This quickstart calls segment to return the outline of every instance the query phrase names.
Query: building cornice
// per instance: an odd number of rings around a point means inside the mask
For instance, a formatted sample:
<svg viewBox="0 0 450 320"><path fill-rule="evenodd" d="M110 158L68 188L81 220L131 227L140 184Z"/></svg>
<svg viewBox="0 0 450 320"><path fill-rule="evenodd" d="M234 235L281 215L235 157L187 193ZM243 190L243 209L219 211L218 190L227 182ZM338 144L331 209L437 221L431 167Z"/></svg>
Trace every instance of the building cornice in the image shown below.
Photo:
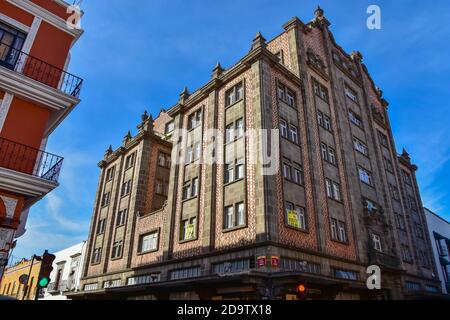
<svg viewBox="0 0 450 320"><path fill-rule="evenodd" d="M76 38L74 39L79 39L84 32L84 30L75 28L69 28L66 21L52 13L47 10L28 0L5 0L8 2L23 10L36 16L41 17L45 21ZM61 1L57 1L61 6ZM66 6L68 4L64 3Z"/></svg>
<svg viewBox="0 0 450 320"><path fill-rule="evenodd" d="M30 175L8 169L0 167L0 189L2 189L13 193L17 193L29 197L40 197L44 196L54 189L60 185L55 182L49 181Z"/></svg>

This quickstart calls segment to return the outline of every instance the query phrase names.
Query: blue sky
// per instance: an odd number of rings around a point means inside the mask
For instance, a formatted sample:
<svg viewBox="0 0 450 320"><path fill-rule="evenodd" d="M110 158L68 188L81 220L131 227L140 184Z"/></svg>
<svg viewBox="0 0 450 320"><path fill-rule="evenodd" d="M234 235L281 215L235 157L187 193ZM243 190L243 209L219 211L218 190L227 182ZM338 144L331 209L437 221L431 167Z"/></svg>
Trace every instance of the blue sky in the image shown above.
<svg viewBox="0 0 450 320"><path fill-rule="evenodd" d="M64 156L65 160L59 188L31 209L26 233L19 241L14 253L15 258L30 256L48 249L55 252L87 238L99 173L97 166L109 144L117 147L128 130L134 130L145 108L156 116L161 108L168 108L176 102L179 94L186 85L193 91L209 80L212 69L218 60L225 67L229 67L248 52L253 36L260 30L268 40L282 32L282 25L295 15L305 22L311 20L318 0L275 1L159 0L84 0L81 8L86 12L82 22L85 33L73 49L70 71L85 79L81 104L53 134L48 145L48 151ZM450 135L449 116L450 86L448 54L450 50L450 2L445 0L437 1L347 1L323 0L319 3L324 9L337 42L347 51L360 50L377 85L383 89L385 98L390 102L390 116L398 149L406 147L419 167L418 177L425 205L450 219L450 203L449 172L446 168L450 158ZM371 4L378 4L382 11L382 30L371 31L366 28L366 9Z"/></svg>

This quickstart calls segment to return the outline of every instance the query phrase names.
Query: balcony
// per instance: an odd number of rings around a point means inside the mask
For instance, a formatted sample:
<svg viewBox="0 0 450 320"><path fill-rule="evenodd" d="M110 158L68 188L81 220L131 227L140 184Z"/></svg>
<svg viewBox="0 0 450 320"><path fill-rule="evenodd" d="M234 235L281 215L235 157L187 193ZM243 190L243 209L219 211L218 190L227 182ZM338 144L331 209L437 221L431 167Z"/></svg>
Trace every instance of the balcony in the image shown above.
<svg viewBox="0 0 450 320"><path fill-rule="evenodd" d="M369 254L369 263L372 265L376 265L390 269L398 270L402 268L400 266L401 264L400 259L394 256L389 255L375 250L374 249L370 249Z"/></svg>
<svg viewBox="0 0 450 320"><path fill-rule="evenodd" d="M63 161L63 158L25 145L5 139L0 137L0 167L26 174L54 183L58 183L59 176Z"/></svg>
<svg viewBox="0 0 450 320"><path fill-rule="evenodd" d="M23 75L29 78L56 89L68 95L78 98L80 94L83 81L82 79L63 70L55 66L49 64L41 60L31 56L4 43L0 43L0 66L7 68Z"/></svg>

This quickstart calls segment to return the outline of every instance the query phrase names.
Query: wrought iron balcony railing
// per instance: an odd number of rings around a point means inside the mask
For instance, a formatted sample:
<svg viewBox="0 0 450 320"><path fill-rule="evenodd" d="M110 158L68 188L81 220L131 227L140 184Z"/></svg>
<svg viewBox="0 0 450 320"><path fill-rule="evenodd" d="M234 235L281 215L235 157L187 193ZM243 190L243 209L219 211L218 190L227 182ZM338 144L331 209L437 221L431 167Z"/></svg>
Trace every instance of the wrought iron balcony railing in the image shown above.
<svg viewBox="0 0 450 320"><path fill-rule="evenodd" d="M4 43L0 42L0 65L14 71L24 75L32 79L61 91L75 97L79 97L83 81L82 79L61 69L46 62L31 56Z"/></svg>
<svg viewBox="0 0 450 320"><path fill-rule="evenodd" d="M59 176L63 161L63 158L22 144L5 139L0 137L0 167L6 168L12 170L31 175L47 180L47 181L58 182Z"/></svg>

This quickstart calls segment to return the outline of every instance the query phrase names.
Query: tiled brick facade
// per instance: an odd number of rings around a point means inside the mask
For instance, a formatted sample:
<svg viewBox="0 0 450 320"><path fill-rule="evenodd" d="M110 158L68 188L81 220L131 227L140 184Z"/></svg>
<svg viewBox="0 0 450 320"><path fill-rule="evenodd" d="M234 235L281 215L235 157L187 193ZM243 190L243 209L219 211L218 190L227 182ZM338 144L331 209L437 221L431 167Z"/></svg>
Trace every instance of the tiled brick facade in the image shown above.
<svg viewBox="0 0 450 320"><path fill-rule="evenodd" d="M422 288L434 283L434 266L424 261L431 250L429 236L418 237L417 225L426 226L415 175L415 168L406 152L398 158L387 112L387 103L371 79L359 53L346 54L336 43L321 9L317 9L315 19L306 24L295 18L287 23L282 34L267 43L260 33L254 39L249 53L229 70L216 66L210 81L191 95L186 88L176 105L160 115L152 124L159 137L146 144L147 139L133 138L118 151L109 153L101 165L103 182L106 170L115 162L119 167L133 148L137 150L137 165L133 176L138 189L129 197L129 206L133 208L122 236L126 239L122 259L110 261L111 245L118 235L95 236L96 224L100 218L114 219L117 209L99 209L101 196L108 187L100 183L90 240L90 255L94 247L103 246L103 255L99 266L87 261L84 284L98 283L97 294L102 293L101 284L116 277L122 279L122 286L126 286L130 277L158 275L157 279L143 278L147 287L124 293L119 288L111 294L137 297L145 292L159 298L168 298L176 294L207 298L222 296L227 285L220 282L219 265L229 266L236 260L249 259L246 281L255 289L249 297L282 297L298 279L305 279L322 292L321 298L334 298L348 294L360 297L402 298L412 294L407 288L409 282L419 283ZM282 119L297 129L298 142L283 136L267 145L263 143L262 132L223 144L227 125L243 119L246 132L256 129L279 129ZM173 140L171 172L165 172L168 179L168 199L161 210L151 211L158 168L154 165L160 151L168 153L170 149L167 139ZM365 290L366 268L371 264L379 265L384 273L384 289L376 293ZM233 150L245 159L243 179L225 183L225 163L235 162L230 155ZM225 207L244 203L245 223L234 228L224 227ZM305 208L306 229L302 230L288 225L286 202ZM276 155L278 166L275 175L262 175L262 161L252 161L267 150ZM138 250L140 236L158 230L157 250L141 255ZM284 176L283 161L301 166L304 181L294 184ZM195 237L182 240L182 221L195 221ZM198 193L192 197L183 196L183 187L195 178L199 180ZM187 147L200 143L200 159L186 162ZM276 276L295 271L295 275L288 280L271 280L272 291L268 293L268 275ZM331 180L339 185L339 199L332 199L326 180ZM243 88L236 101L227 101L227 93L241 84ZM306 270L289 270L286 261L303 261ZM292 92L293 101L285 101L278 95L281 86ZM324 159L323 143L332 148L334 161ZM188 125L192 115L200 115L199 125L192 128ZM371 173L368 183L363 182L360 167ZM366 146L366 155L354 148L357 140ZM331 124L326 129L319 119L319 114L325 115ZM398 214L405 218L405 229L398 225ZM174 133L165 132L168 122L173 123ZM219 129L219 136L209 137L210 129ZM399 189L399 199L393 199L393 189ZM339 223L339 231L333 232L333 220ZM375 247L374 235L380 237L380 247ZM409 174L411 182L405 183L403 171ZM213 157L217 162L200 162ZM193 290L183 293L188 283ZM239 275L234 275L238 283L243 282ZM358 116L358 121L350 117L350 113ZM172 285L174 280L180 281L178 286ZM89 297L89 292L78 295ZM175 129L185 129L182 134Z"/></svg>

